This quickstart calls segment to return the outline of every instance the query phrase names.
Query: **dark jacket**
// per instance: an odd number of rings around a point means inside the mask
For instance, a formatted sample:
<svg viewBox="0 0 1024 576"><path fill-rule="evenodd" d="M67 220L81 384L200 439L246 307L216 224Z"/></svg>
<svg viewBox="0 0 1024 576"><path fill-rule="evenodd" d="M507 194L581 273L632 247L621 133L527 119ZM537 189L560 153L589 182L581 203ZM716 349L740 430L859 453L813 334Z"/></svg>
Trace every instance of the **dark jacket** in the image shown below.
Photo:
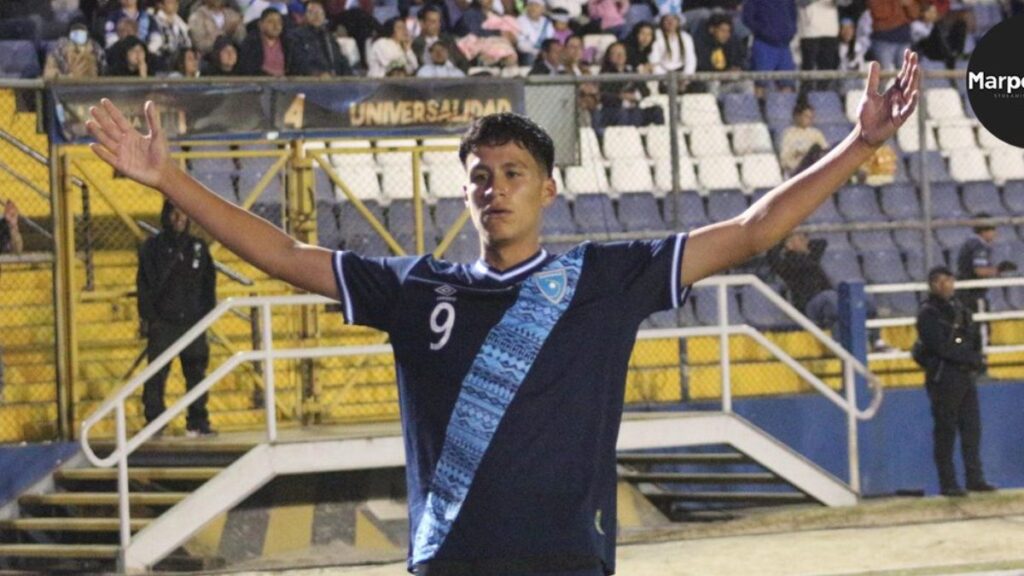
<svg viewBox="0 0 1024 576"><path fill-rule="evenodd" d="M560 74L560 72L551 68L551 67L541 55L535 61L528 73L529 76L538 75L555 75Z"/></svg>
<svg viewBox="0 0 1024 576"><path fill-rule="evenodd" d="M319 76L325 73L335 76L349 76L353 74L349 62L342 53L340 47L333 34L325 28L314 28L308 25L293 28L288 34L288 48L286 52L286 68L289 74L301 76Z"/></svg>
<svg viewBox="0 0 1024 576"><path fill-rule="evenodd" d="M139 266L137 276L138 308L140 318L151 325L161 323L183 326L194 324L216 306L216 282L214 265L206 243L187 233L176 235L166 225L164 231L146 240L139 252Z"/></svg>
<svg viewBox="0 0 1024 576"><path fill-rule="evenodd" d="M802 312L806 312L805 308L810 300L820 292L832 289L832 285L821 264L821 260L827 245L827 241L820 239L814 239L809 242L809 253L795 252L783 249L770 252L768 256L772 270L782 279L787 289L791 303Z"/></svg>
<svg viewBox="0 0 1024 576"><path fill-rule="evenodd" d="M745 44L733 35L725 44L719 44L704 25L702 31L695 35L694 39L697 58L697 70L715 72L728 71L733 68L746 69L747 52Z"/></svg>
<svg viewBox="0 0 1024 576"><path fill-rule="evenodd" d="M923 347L927 382L936 382L945 376L955 375L970 376L984 368L984 359L981 352L981 344L980 331L971 318L971 313L956 297L947 300L931 294L922 305L917 318L918 339Z"/></svg>
<svg viewBox="0 0 1024 576"><path fill-rule="evenodd" d="M458 47L455 38L449 34L442 32L439 36L437 41L448 48L449 59L455 66L464 72L467 72L470 66L468 61L463 53ZM421 63L430 62L429 52L426 45L426 38L422 36L418 36L412 42L411 46L414 53Z"/></svg>
<svg viewBox="0 0 1024 576"><path fill-rule="evenodd" d="M246 76L264 76L268 75L263 70L263 44L261 35L258 30L248 34L238 51L238 60L235 70L235 75ZM289 67L293 65L288 38L288 34L283 33L280 38L285 61L285 76L294 74Z"/></svg>
<svg viewBox="0 0 1024 576"><path fill-rule="evenodd" d="M767 44L778 47L787 47L797 32L797 12L794 0L746 0L743 4L742 21L749 28L756 39Z"/></svg>

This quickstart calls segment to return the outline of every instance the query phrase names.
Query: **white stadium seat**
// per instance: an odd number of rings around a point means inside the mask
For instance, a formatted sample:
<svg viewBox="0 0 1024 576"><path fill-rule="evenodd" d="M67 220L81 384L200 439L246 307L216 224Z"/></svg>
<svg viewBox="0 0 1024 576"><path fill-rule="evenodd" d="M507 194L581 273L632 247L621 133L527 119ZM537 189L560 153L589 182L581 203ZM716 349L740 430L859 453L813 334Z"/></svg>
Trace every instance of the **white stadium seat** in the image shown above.
<svg viewBox="0 0 1024 576"><path fill-rule="evenodd" d="M992 176L995 181L1000 184L1009 180L1024 180L1024 151L1014 147L1004 147L990 151L989 162Z"/></svg>
<svg viewBox="0 0 1024 576"><path fill-rule="evenodd" d="M610 169L611 175L610 182L612 190L617 194L633 192L653 192L655 188L652 178L650 168L646 162L626 159L612 160Z"/></svg>
<svg viewBox="0 0 1024 576"><path fill-rule="evenodd" d="M707 126L700 129L691 134L690 143L690 150L694 158L703 158L726 155L732 155L725 127L718 124L718 126Z"/></svg>
<svg viewBox="0 0 1024 576"><path fill-rule="evenodd" d="M372 200L378 202L382 202L382 196L381 187L375 167L371 164L347 166L339 172L340 179L345 183L354 195L361 200ZM343 193L339 190L339 198L345 198Z"/></svg>
<svg viewBox="0 0 1024 576"><path fill-rule="evenodd" d="M429 197L436 198L463 198L463 186L467 180L465 169L460 162L447 162L442 164L432 165L427 176L429 187Z"/></svg>
<svg viewBox="0 0 1024 576"><path fill-rule="evenodd" d="M412 170L411 166L397 165L389 166L382 172L382 193L385 199L389 202L396 199L409 199L413 198L413 185ZM422 171L420 177L421 192L425 201L429 199Z"/></svg>
<svg viewBox="0 0 1024 576"><path fill-rule="evenodd" d="M918 110L916 110L907 120L897 133L897 141L901 149L905 152L916 152L920 150ZM933 150L937 149L937 145L933 130L929 125L926 130L927 150Z"/></svg>
<svg viewBox="0 0 1024 576"><path fill-rule="evenodd" d="M762 123L741 123L732 126L732 134L733 152L738 156L742 156L754 153L773 153L773 146L770 133L766 124Z"/></svg>
<svg viewBox="0 0 1024 576"><path fill-rule="evenodd" d="M443 164L452 162L459 163L458 152L457 148L460 145L461 139L457 137L446 137L444 138L438 138L426 139L422 142L424 146L452 146L456 149L447 152L439 151L427 151L422 153L422 159L424 163L432 166L438 164Z"/></svg>
<svg viewBox="0 0 1024 576"><path fill-rule="evenodd" d="M644 159L645 155L639 131L636 126L610 126L605 129L604 136L604 157L610 160L621 159Z"/></svg>
<svg viewBox="0 0 1024 576"><path fill-rule="evenodd" d="M655 188L658 193L662 195L671 192L672 188L672 174L671 161L668 159L657 160L654 167L655 177ZM680 177L680 190L696 190L699 188L696 177L694 167L692 161L686 158L681 158L679 163Z"/></svg>
<svg viewBox="0 0 1024 576"><path fill-rule="evenodd" d="M736 163L736 159L732 155L706 158L699 160L697 170L700 184L705 190L740 189L742 185Z"/></svg>
<svg viewBox="0 0 1024 576"><path fill-rule="evenodd" d="M408 151L400 152L377 152L376 159L383 169L388 169L393 166L408 166L411 170L412 160L412 153ZM414 147L418 145L416 139L389 139L385 140L378 140L376 144L378 148L387 147Z"/></svg>
<svg viewBox="0 0 1024 576"><path fill-rule="evenodd" d="M564 174L566 187L569 197L581 194L608 193L610 189L606 174L602 165L595 163L585 163L580 166L571 166L567 167Z"/></svg>
<svg viewBox="0 0 1024 576"><path fill-rule="evenodd" d="M375 166L375 161L369 150L372 146L370 140L358 139L352 140L332 141L329 148L333 151L343 150L347 151L354 150L365 150L365 153L332 153L330 157L331 162L335 167L356 166Z"/></svg>
<svg viewBox="0 0 1024 576"><path fill-rule="evenodd" d="M741 176L746 188L750 190L765 188L772 188L782 183L782 176L780 167L775 154L754 154L745 156L741 160Z"/></svg>
<svg viewBox="0 0 1024 576"><path fill-rule="evenodd" d="M603 157L600 148L599 142L595 132L591 127L581 127L579 130L579 138L580 158L581 162L596 161L603 161Z"/></svg>
<svg viewBox="0 0 1024 576"><path fill-rule="evenodd" d="M941 149L946 150L957 150L965 148L977 148L977 144L975 141L974 129L970 126L965 124L955 124L953 125L940 125L937 130L938 134L938 143Z"/></svg>
<svg viewBox="0 0 1024 576"><path fill-rule="evenodd" d="M957 151L950 155L950 174L955 181L962 182L984 181L991 180L992 177L988 170L984 154L980 149L965 148Z"/></svg>
<svg viewBox="0 0 1024 576"><path fill-rule="evenodd" d="M721 114L715 96L711 94L685 94L680 97L680 118L683 125L690 127L700 127L718 125L722 124Z"/></svg>
<svg viewBox="0 0 1024 576"><path fill-rule="evenodd" d="M654 126L649 129L646 138L646 150L649 157L656 160L667 159L671 157L670 131L666 126ZM678 137L679 155L682 157L689 157L690 153L684 136L682 130L677 131Z"/></svg>
<svg viewBox="0 0 1024 576"><path fill-rule="evenodd" d="M934 88L926 91L925 95L927 116L941 124L941 123L962 121L966 119L963 108L963 105L959 94L954 88Z"/></svg>

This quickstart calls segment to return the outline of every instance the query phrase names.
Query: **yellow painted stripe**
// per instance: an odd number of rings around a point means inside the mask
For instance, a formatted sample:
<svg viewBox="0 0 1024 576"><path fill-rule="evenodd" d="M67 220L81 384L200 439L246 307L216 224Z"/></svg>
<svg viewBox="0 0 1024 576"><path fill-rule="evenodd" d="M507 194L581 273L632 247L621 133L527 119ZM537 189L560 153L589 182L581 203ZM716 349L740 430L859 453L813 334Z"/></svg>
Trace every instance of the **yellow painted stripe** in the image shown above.
<svg viewBox="0 0 1024 576"><path fill-rule="evenodd" d="M369 512L361 508L356 513L355 545L357 549L364 550L394 550L398 548L395 545L370 517Z"/></svg>
<svg viewBox="0 0 1024 576"><path fill-rule="evenodd" d="M218 554L223 533L228 517L228 513L223 513L217 516L204 527L183 546L190 556L197 557L212 557Z"/></svg>
<svg viewBox="0 0 1024 576"><path fill-rule="evenodd" d="M307 549L312 546L313 527L315 507L311 502L315 500L308 483L303 484L278 492L278 501L270 511L263 549L263 557L285 552Z"/></svg>

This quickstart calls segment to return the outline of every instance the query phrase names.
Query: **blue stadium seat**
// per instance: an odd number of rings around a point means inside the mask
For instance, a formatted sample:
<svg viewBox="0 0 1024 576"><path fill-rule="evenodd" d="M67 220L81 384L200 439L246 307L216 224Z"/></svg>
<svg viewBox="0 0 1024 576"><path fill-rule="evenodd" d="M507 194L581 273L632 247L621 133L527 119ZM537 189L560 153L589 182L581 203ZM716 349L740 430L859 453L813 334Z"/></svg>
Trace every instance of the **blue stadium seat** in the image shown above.
<svg viewBox="0 0 1024 576"><path fill-rule="evenodd" d="M655 313L644 320L641 325L640 329L660 329L675 328L679 327L679 314L677 310L664 310Z"/></svg>
<svg viewBox="0 0 1024 576"><path fill-rule="evenodd" d="M837 195L838 212L849 222L874 222L887 221L888 219L879 207L874 188L863 185L852 185L841 188Z"/></svg>
<svg viewBox="0 0 1024 576"><path fill-rule="evenodd" d="M905 267L900 252L895 248L863 251L863 270L866 280L870 283L899 283L911 281Z"/></svg>
<svg viewBox="0 0 1024 576"><path fill-rule="evenodd" d="M39 57L34 41L24 40L6 40L0 42L0 77L15 78L36 78L42 74Z"/></svg>
<svg viewBox="0 0 1024 576"><path fill-rule="evenodd" d="M970 217L963 207L955 184L948 183L934 183L931 187L931 204L933 217L937 219L966 219Z"/></svg>
<svg viewBox="0 0 1024 576"><path fill-rule="evenodd" d="M889 231L885 230L877 230L873 231L856 231L850 233L851 244L861 252L884 250L896 250L897 248Z"/></svg>
<svg viewBox="0 0 1024 576"><path fill-rule="evenodd" d="M923 230L917 229L897 229L892 231L894 241L899 248L905 251L912 250L916 250L920 251L924 241L924 234Z"/></svg>
<svg viewBox="0 0 1024 576"><path fill-rule="evenodd" d="M837 285L843 281L863 281L863 275L856 254L852 248L830 247L823 256L822 262L822 266L826 273L834 284Z"/></svg>
<svg viewBox="0 0 1024 576"><path fill-rule="evenodd" d="M237 171L233 161L226 159L197 158L190 161L190 172L196 179L219 196L237 204L239 200L236 189Z"/></svg>
<svg viewBox="0 0 1024 576"><path fill-rule="evenodd" d="M338 224L339 230L343 239L350 239L360 235L365 236L379 236L370 224L351 203L347 202L339 203L338 218ZM382 208L374 202L370 201L364 201L364 204L368 210L382 225L385 221Z"/></svg>
<svg viewBox="0 0 1024 576"><path fill-rule="evenodd" d="M973 217L981 213L986 213L994 217L1005 216L1009 215L1000 197L998 188L992 182L970 182L962 185L962 201L967 210Z"/></svg>
<svg viewBox="0 0 1024 576"><path fill-rule="evenodd" d="M604 194L582 194L576 197L574 210L575 218L581 232L585 234L603 234L624 231L615 216L613 207L610 198Z"/></svg>
<svg viewBox="0 0 1024 576"><path fill-rule="evenodd" d="M724 122L728 124L751 123L759 123L763 121L758 103L756 98L753 94L743 93L726 93L721 98L721 104Z"/></svg>
<svg viewBox="0 0 1024 576"><path fill-rule="evenodd" d="M849 135L852 129L852 124L845 122L838 123L820 124L817 126L823 133L827 142L831 146L835 146Z"/></svg>
<svg viewBox="0 0 1024 576"><path fill-rule="evenodd" d="M683 230L692 230L709 224L710 222L705 211L704 202L702 198L698 193L687 191L679 194L675 196L676 214L673 214L670 208L666 208L665 220L670 226L674 217L678 217L679 228Z"/></svg>
<svg viewBox="0 0 1024 576"><path fill-rule="evenodd" d="M952 181L944 160L940 152L936 150L929 150L925 152L926 163L925 166L925 176L932 184ZM919 169L921 161L921 156L916 153L909 156L909 175L912 180L919 183Z"/></svg>
<svg viewBox="0 0 1024 576"><path fill-rule="evenodd" d="M708 197L708 217L713 222L717 222L737 216L747 208L747 200L740 190L729 189L731 190L717 190L711 193Z"/></svg>
<svg viewBox="0 0 1024 576"><path fill-rule="evenodd" d="M337 204L322 201L317 203L317 228L318 244L322 247L333 249L337 249L341 247L341 235L338 227L337 210Z"/></svg>
<svg viewBox="0 0 1024 576"><path fill-rule="evenodd" d="M948 250L950 250L951 258L955 262L956 255L963 243L973 235L972 229L967 227L951 227L947 228L939 228L935 230L935 235L939 245Z"/></svg>
<svg viewBox="0 0 1024 576"><path fill-rule="evenodd" d="M839 95L833 91L828 90L824 91L811 91L806 94L808 103L815 109L815 124L844 124L848 123L843 104L840 99Z"/></svg>
<svg viewBox="0 0 1024 576"><path fill-rule="evenodd" d="M1008 301L1005 289L997 287L989 289L987 296L990 310L994 312L1001 312L1013 310L1013 309Z"/></svg>
<svg viewBox="0 0 1024 576"><path fill-rule="evenodd" d="M914 187L906 184L889 184L881 187L879 193L883 212L893 220L919 220L922 216L922 208Z"/></svg>
<svg viewBox="0 0 1024 576"><path fill-rule="evenodd" d="M619 220L627 232L644 231L659 231L668 230L658 209L657 202L652 193L626 193L619 198Z"/></svg>
<svg viewBox="0 0 1024 576"><path fill-rule="evenodd" d="M238 186L239 198L244 201L259 182L270 170L275 162L275 158L258 158L240 158L240 164ZM284 202L284 191L283 180L285 169L283 168L277 171L259 197L259 202L280 204Z"/></svg>
<svg viewBox="0 0 1024 576"><path fill-rule="evenodd" d="M573 235L578 233L578 229L570 211L568 202L565 196L559 195L555 197L553 203L545 210L543 227L542 231L544 235Z"/></svg>
<svg viewBox="0 0 1024 576"><path fill-rule="evenodd" d="M1024 181L1010 181L1005 183L1002 194L1003 203L1011 213L1018 214L1024 214Z"/></svg>
<svg viewBox="0 0 1024 576"><path fill-rule="evenodd" d="M905 254L906 258L906 268L912 279L916 281L924 281L927 277L927 272L924 249L919 244L916 249L906 250ZM937 245L933 244L932 266L945 265L947 264L942 251Z"/></svg>
<svg viewBox="0 0 1024 576"><path fill-rule="evenodd" d="M1020 310L1024 309L1024 286L1009 286L1005 288L1004 296L1011 309L1016 310Z"/></svg>
<svg viewBox="0 0 1024 576"><path fill-rule="evenodd" d="M375 233L369 235L365 234L359 234L344 236L342 240L341 249L352 251L362 256L379 257L391 256L392 252L382 238Z"/></svg>
<svg viewBox="0 0 1024 576"><path fill-rule="evenodd" d="M390 205L388 211L388 229L397 240L401 237L399 242L408 253L416 253L415 214L413 201L408 199L395 199ZM429 213L429 207L424 205L423 210L424 242L426 249L431 249L436 246L436 242L439 235Z"/></svg>
<svg viewBox="0 0 1024 576"><path fill-rule="evenodd" d="M816 211L810 215L806 222L808 224L838 224L843 223L843 219L837 210L834 200L830 197L823 202Z"/></svg>
<svg viewBox="0 0 1024 576"><path fill-rule="evenodd" d="M443 256L443 259L448 261L468 264L477 261L480 256L480 250L479 237L475 228L466 225L455 238Z"/></svg>
<svg viewBox="0 0 1024 576"><path fill-rule="evenodd" d="M839 249L844 248L851 248L848 234L844 232L828 232L824 233L815 233L812 237L812 239L824 239L827 243L827 247Z"/></svg>
<svg viewBox="0 0 1024 576"><path fill-rule="evenodd" d="M793 92L789 92L769 91L765 97L765 119L771 128L792 126L793 112L797 99L797 94Z"/></svg>
<svg viewBox="0 0 1024 576"><path fill-rule="evenodd" d="M456 198L440 198L435 207L435 219L436 227L442 236L447 233L449 229L456 221L465 209L465 204L463 200ZM463 229L471 227L471 223L469 219ZM559 195L555 198L561 198Z"/></svg>
<svg viewBox="0 0 1024 576"><path fill-rule="evenodd" d="M920 306L917 295L911 292L898 292L894 293L889 293L877 294L875 298L876 307L880 317L901 317L916 316L919 310Z"/></svg>
<svg viewBox="0 0 1024 576"><path fill-rule="evenodd" d="M718 308L717 287L705 287L703 288L694 288L691 292L691 298L694 304L695 320L702 325L715 325L719 323ZM729 289L727 295L728 324L732 325L745 323L746 321L742 314L735 296L735 290Z"/></svg>
<svg viewBox="0 0 1024 576"><path fill-rule="evenodd" d="M790 328L795 326L792 320L773 303L768 300L755 286L743 286L740 290L740 298L742 302L742 314L750 324L760 329L776 329Z"/></svg>

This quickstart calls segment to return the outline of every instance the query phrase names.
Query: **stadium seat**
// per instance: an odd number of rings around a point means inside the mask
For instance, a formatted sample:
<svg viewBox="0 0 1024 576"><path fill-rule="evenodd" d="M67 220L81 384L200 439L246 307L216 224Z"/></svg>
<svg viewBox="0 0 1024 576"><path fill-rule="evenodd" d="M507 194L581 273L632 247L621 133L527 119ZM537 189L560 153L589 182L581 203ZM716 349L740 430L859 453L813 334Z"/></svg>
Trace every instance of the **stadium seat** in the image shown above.
<svg viewBox="0 0 1024 576"><path fill-rule="evenodd" d="M822 124L818 126L824 135L829 146L835 146L849 135L854 126L844 121L840 123Z"/></svg>
<svg viewBox="0 0 1024 576"><path fill-rule="evenodd" d="M552 169L552 174L551 176L555 183L556 187L557 193L561 195L568 195L567 191L565 186L561 168L555 165Z"/></svg>
<svg viewBox="0 0 1024 576"><path fill-rule="evenodd" d="M884 317L901 317L916 316L919 310L920 305L916 294L911 292L897 292L893 293L885 293L876 295L875 301L879 316Z"/></svg>
<svg viewBox="0 0 1024 576"><path fill-rule="evenodd" d="M807 101L815 109L815 124L845 124L847 120L843 104L840 100L839 96L836 92L829 90L823 91L811 91L806 93Z"/></svg>
<svg viewBox="0 0 1024 576"><path fill-rule="evenodd" d="M742 157L741 162L741 174L743 183L747 189L772 188L782 183L781 169L774 154L754 154Z"/></svg>
<svg viewBox="0 0 1024 576"><path fill-rule="evenodd" d="M715 325L719 324L718 305L718 287L697 287L692 289L690 296L694 304L695 318L700 325ZM726 320L729 325L744 324L745 320L740 311L734 290L730 289L726 291L727 305L727 316Z"/></svg>
<svg viewBox="0 0 1024 576"><path fill-rule="evenodd" d="M666 206L665 220L670 226L677 217L679 225L677 229L688 230L692 230L701 227L710 223L704 208L704 200L695 192L685 191L675 196L675 214L670 207Z"/></svg>
<svg viewBox="0 0 1024 576"><path fill-rule="evenodd" d="M901 283L910 281L910 277L905 268L900 252L896 248L872 250L862 252L863 262L863 270L865 278L869 283Z"/></svg>
<svg viewBox="0 0 1024 576"><path fill-rule="evenodd" d="M239 159L240 167L238 185L238 192L240 200L244 202L255 187L270 170L277 159L271 158L252 157ZM282 204L284 200L284 187L283 182L285 167L281 167L271 179L261 194L257 202Z"/></svg>
<svg viewBox="0 0 1024 576"><path fill-rule="evenodd" d="M698 159L716 156L731 155L732 152L730 147L726 130L724 126L711 125L703 127L691 135L689 148L693 157Z"/></svg>
<svg viewBox="0 0 1024 576"><path fill-rule="evenodd" d="M897 142L901 150L906 153L913 153L920 150L919 125L919 111L915 110L914 112L897 132ZM930 125L926 125L926 150L937 150L937 143L934 134L934 130Z"/></svg>
<svg viewBox="0 0 1024 576"><path fill-rule="evenodd" d="M971 126L962 124L953 124L951 125L941 125L937 128L938 138L938 143L941 149L946 150L957 150L965 148L977 148L974 132Z"/></svg>
<svg viewBox="0 0 1024 576"><path fill-rule="evenodd" d="M1013 310L1007 298L1006 292L1004 288L994 288L989 290L987 296L990 310L994 312L1003 312Z"/></svg>
<svg viewBox="0 0 1024 576"><path fill-rule="evenodd" d="M1004 148L1018 149L998 138L983 126L979 124L977 128L978 132L978 142L981 147L988 150L996 150Z"/></svg>
<svg viewBox="0 0 1024 576"><path fill-rule="evenodd" d="M850 233L850 240L852 245L861 252L896 249L891 233L887 230L873 230L871 231L854 231Z"/></svg>
<svg viewBox="0 0 1024 576"><path fill-rule="evenodd" d="M346 239L350 239L360 235L365 236L377 236L378 234L371 225L356 208L351 202L344 202L338 205L338 226L341 236ZM369 212L383 225L385 222L384 215L381 206L374 202L368 201L364 203Z"/></svg>
<svg viewBox="0 0 1024 576"><path fill-rule="evenodd" d="M655 160L671 159L670 129L664 126L654 126L649 128L646 138L646 144L645 148L649 157ZM682 130L677 130L677 143L680 157L685 158L691 155L689 151L685 137Z"/></svg>
<svg viewBox="0 0 1024 576"><path fill-rule="evenodd" d="M610 187L603 166L596 163L586 163L581 166L567 166L564 174L567 193L571 196L577 196L583 194L608 193Z"/></svg>
<svg viewBox="0 0 1024 576"><path fill-rule="evenodd" d="M672 191L672 168L670 160L665 159L656 161L654 168L655 184L656 190L663 194ZM699 186L692 161L686 158L680 158L679 165L680 174L679 183L681 191L692 190L697 190Z"/></svg>
<svg viewBox="0 0 1024 576"><path fill-rule="evenodd" d="M899 248L904 251L915 250L920 250L924 242L924 233L923 229L916 229L905 228L901 229L896 229L892 231L894 241Z"/></svg>
<svg viewBox="0 0 1024 576"><path fill-rule="evenodd" d="M906 259L906 268L912 279L916 281L922 281L926 279L927 275L927 269L925 259L925 252L923 246L920 244L911 249L905 251ZM933 243L932 248L932 261L931 266L945 265L946 261L939 246Z"/></svg>
<svg viewBox="0 0 1024 576"><path fill-rule="evenodd" d="M829 197L821 204L817 210L810 215L806 222L808 224L839 224L845 222L837 210L833 198Z"/></svg>
<svg viewBox="0 0 1024 576"><path fill-rule="evenodd" d="M858 113L858 108L863 94L863 90L850 90L845 93L844 100L845 117L849 122L854 124L859 120Z"/></svg>
<svg viewBox="0 0 1024 576"><path fill-rule="evenodd" d="M237 172L233 160L227 159L195 158L190 161L191 167L191 174L200 182L219 196L228 200L233 203L239 203L235 182L237 178Z"/></svg>
<svg viewBox="0 0 1024 576"><path fill-rule="evenodd" d="M891 220L915 220L922 218L922 208L916 192L913 186L905 184L891 184L880 187L879 194L883 211Z"/></svg>
<svg viewBox="0 0 1024 576"><path fill-rule="evenodd" d="M763 121L758 103L756 98L753 94L745 93L728 93L721 96L722 112L724 121L728 124L755 123L762 123Z"/></svg>
<svg viewBox="0 0 1024 576"><path fill-rule="evenodd" d="M623 159L645 159L645 154L639 131L636 126L610 126L605 129L603 137L604 143L604 157L610 160Z"/></svg>
<svg viewBox="0 0 1024 576"><path fill-rule="evenodd" d="M827 247L839 249L843 248L847 249L852 248L850 243L848 234L845 232L826 232L824 233L815 233L812 238L824 240L826 243Z"/></svg>
<svg viewBox="0 0 1024 576"><path fill-rule="evenodd" d="M989 154L989 165L993 180L998 183L1002 183L1010 180L1024 180L1024 152L1017 148L1009 147L1004 147L991 150Z"/></svg>
<svg viewBox="0 0 1024 576"><path fill-rule="evenodd" d="M955 261L956 255L961 246L973 235L972 229L965 227L944 227L935 230L935 236L937 241L942 248L950 251L951 259Z"/></svg>
<svg viewBox="0 0 1024 576"><path fill-rule="evenodd" d="M655 188L650 168L645 160L629 159L612 160L610 171L610 180L611 190L617 195L624 193L639 192L652 192Z"/></svg>
<svg viewBox="0 0 1024 576"><path fill-rule="evenodd" d="M757 123L750 123L736 124L732 126L732 139L733 151L735 155L740 156L757 153L773 153L774 151L770 132L765 124L759 122Z"/></svg>
<svg viewBox="0 0 1024 576"><path fill-rule="evenodd" d="M361 139L334 141L329 144L332 151L330 158L331 163L336 167L359 166L366 166L375 167L376 163L372 155L369 150L373 146L369 140ZM361 151L365 149L365 152L351 153L336 153L339 151Z"/></svg>
<svg viewBox="0 0 1024 576"><path fill-rule="evenodd" d="M740 288L739 295L742 304L741 309L743 316L750 324L759 329L775 330L794 327L795 323L762 293L754 286L747 285Z"/></svg>
<svg viewBox="0 0 1024 576"><path fill-rule="evenodd" d="M946 72L946 67L944 63L921 56L919 60L919 66L925 74L922 85L926 92L935 90L950 89L950 82L948 79L929 74L929 72Z"/></svg>
<svg viewBox="0 0 1024 576"><path fill-rule="evenodd" d="M461 199L449 198L440 198L437 203L434 210L434 217L435 225L441 236L444 236L461 215L466 208L465 204ZM469 219L463 228L471 227ZM573 231L575 231L575 225L573 225ZM561 199L563 203L566 201Z"/></svg>
<svg viewBox="0 0 1024 576"><path fill-rule="evenodd" d="M341 249L352 251L362 256L373 257L382 257L394 255L383 239L375 233L370 234L361 234L342 236Z"/></svg>
<svg viewBox="0 0 1024 576"><path fill-rule="evenodd" d="M797 99L797 95L793 92L770 91L765 94L765 118L770 128L785 127L792 125L793 119L793 112Z"/></svg>
<svg viewBox="0 0 1024 576"><path fill-rule="evenodd" d="M382 174L382 183L381 190L383 198L387 201L398 199L408 199L413 198L414 193L413 188L413 171L411 165L407 166L403 164L396 164L387 167ZM428 190L425 183L424 174L420 171L419 178L419 184L421 192L425 201L429 198L426 195Z"/></svg>
<svg viewBox="0 0 1024 576"><path fill-rule="evenodd" d="M579 143L581 163L594 162L600 162L604 160L596 133L592 127L581 127L579 130Z"/></svg>
<svg viewBox="0 0 1024 576"><path fill-rule="evenodd" d="M947 170L944 159L938 151L927 151L925 154L926 162L925 167L926 169L924 177L933 183L950 182L952 178ZM919 183L920 174L921 156L917 154L913 154L909 156L909 173L912 180Z"/></svg>
<svg viewBox="0 0 1024 576"><path fill-rule="evenodd" d="M435 147L444 146L452 146L456 148L450 151L426 151L422 153L422 157L423 163L432 167L441 164L457 164L461 166L457 149L462 139L455 137L446 137L444 138L433 138L424 140L422 145Z"/></svg>
<svg viewBox="0 0 1024 576"><path fill-rule="evenodd" d="M822 267L834 285L838 286L839 283L845 281L863 281L863 275L860 268L856 254L852 248L842 247L834 247L830 246L825 252L821 261Z"/></svg>
<svg viewBox="0 0 1024 576"><path fill-rule="evenodd" d="M0 45L0 77L13 78L38 78L42 73L38 53L34 42L29 40L1 40Z"/></svg>
<svg viewBox="0 0 1024 576"><path fill-rule="evenodd" d="M747 209L747 199L740 190L731 189L729 190L717 190L711 193L708 197L708 203L707 210L709 219L713 222L717 222L737 216Z"/></svg>
<svg viewBox="0 0 1024 576"><path fill-rule="evenodd" d="M738 189L742 187L735 159L732 155L702 158L698 163L698 177L702 188L709 191L725 189Z"/></svg>
<svg viewBox="0 0 1024 576"><path fill-rule="evenodd" d="M956 186L950 183L936 183L931 186L931 205L933 217L939 219L962 219L969 218L969 216L962 206Z"/></svg>
<svg viewBox="0 0 1024 576"><path fill-rule="evenodd" d="M950 155L949 175L956 181L961 182L992 181L992 177L988 169L984 153L980 149L974 148L963 148Z"/></svg>
<svg viewBox="0 0 1024 576"><path fill-rule="evenodd" d="M716 126L723 124L717 101L712 94L699 93L697 94L683 94L680 98L680 120L683 125L691 128L698 127Z"/></svg>
<svg viewBox="0 0 1024 576"><path fill-rule="evenodd" d="M925 106L928 118L934 120L939 124L962 121L966 120L960 95L954 88L947 87L929 89L925 91Z"/></svg>
<svg viewBox="0 0 1024 576"><path fill-rule="evenodd" d="M570 211L568 200L565 196L560 195L555 197L553 203L545 209L542 233L546 236L555 235L577 235L579 231Z"/></svg>
<svg viewBox="0 0 1024 576"><path fill-rule="evenodd" d="M334 250L340 248L342 239L338 225L338 221L336 209L337 204L330 202L322 201L317 203L317 237L319 246Z"/></svg>
<svg viewBox="0 0 1024 576"><path fill-rule="evenodd" d="M416 253L415 246L415 218L414 203L410 200L396 200L388 206L388 229L408 253ZM425 247L429 250L436 246L436 242L439 235L432 218L430 218L429 208L424 204L423 224Z"/></svg>
<svg viewBox="0 0 1024 576"><path fill-rule="evenodd" d="M464 198L463 186L467 179L466 172L462 164L448 162L431 166L430 171L426 174L429 198Z"/></svg>
<svg viewBox="0 0 1024 576"><path fill-rule="evenodd" d="M962 203L973 217L985 212L993 217L1008 216L1008 212L1003 204L996 186L990 182L971 182L964 185L962 189Z"/></svg>
<svg viewBox="0 0 1024 576"><path fill-rule="evenodd" d="M864 222L876 222L889 220L879 207L876 197L874 188L864 185L850 185L842 188L838 191L837 198L838 212L850 223Z"/></svg>
<svg viewBox="0 0 1024 576"><path fill-rule="evenodd" d="M396 152L378 151L375 156L377 162L385 171L395 166L412 168L412 153L408 151ZM402 138L400 139L384 139L376 141L377 148L404 147L414 147L418 145L416 139Z"/></svg>
<svg viewBox="0 0 1024 576"><path fill-rule="evenodd" d="M466 226L462 230L453 240L443 257L446 261L469 264L479 260L480 252L479 238L475 228L471 226Z"/></svg>
<svg viewBox="0 0 1024 576"><path fill-rule="evenodd" d="M1006 206L1011 213L1018 214L1024 213L1024 181L1012 181L1005 184L1002 195L1004 205Z"/></svg>
<svg viewBox="0 0 1024 576"><path fill-rule="evenodd" d="M652 193L630 193L621 195L618 202L619 210L619 221L627 232L648 231L659 231L668 230L658 209L657 202Z"/></svg>
<svg viewBox="0 0 1024 576"><path fill-rule="evenodd" d="M315 198L319 201L325 201L334 202L338 199L336 187L325 172L316 163L313 167L314 181L314 188Z"/></svg>
<svg viewBox="0 0 1024 576"><path fill-rule="evenodd" d="M581 232L585 234L604 234L624 231L615 216L611 200L606 194L584 194L576 197L574 205L575 219Z"/></svg>

